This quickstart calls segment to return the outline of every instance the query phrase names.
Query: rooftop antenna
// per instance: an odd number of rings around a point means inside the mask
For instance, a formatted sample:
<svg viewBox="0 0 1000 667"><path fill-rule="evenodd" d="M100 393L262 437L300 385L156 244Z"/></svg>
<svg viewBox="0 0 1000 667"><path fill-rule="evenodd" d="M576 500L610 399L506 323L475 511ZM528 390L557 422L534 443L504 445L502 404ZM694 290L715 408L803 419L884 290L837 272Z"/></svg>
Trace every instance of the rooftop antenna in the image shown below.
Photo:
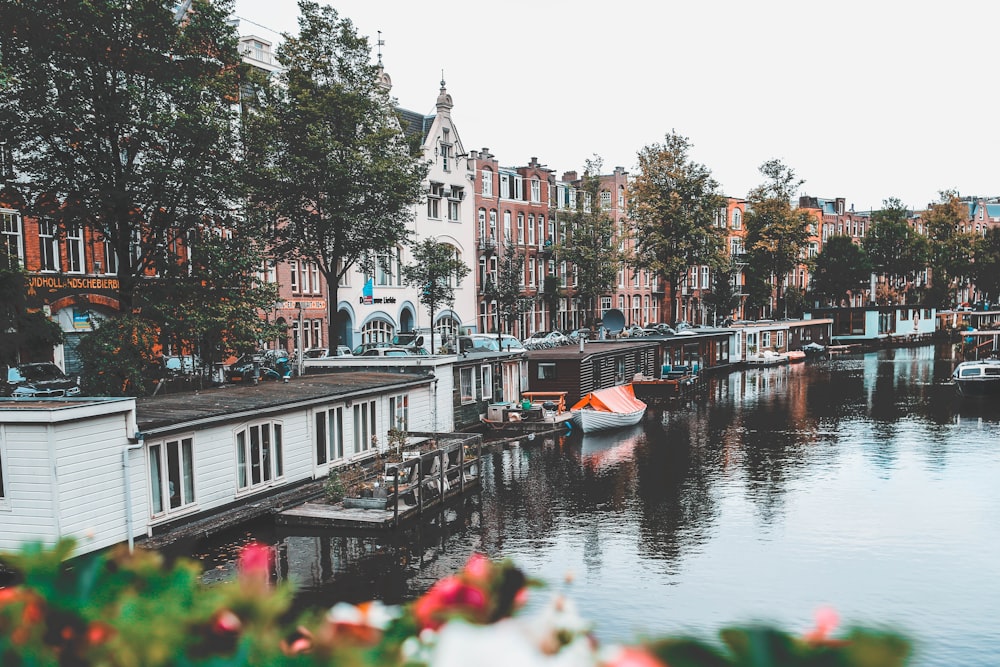
<svg viewBox="0 0 1000 667"><path fill-rule="evenodd" d="M385 43L381 36L381 32L380 30L376 32L378 36L377 43L377 49L378 65L382 67L382 53L381 48Z"/></svg>

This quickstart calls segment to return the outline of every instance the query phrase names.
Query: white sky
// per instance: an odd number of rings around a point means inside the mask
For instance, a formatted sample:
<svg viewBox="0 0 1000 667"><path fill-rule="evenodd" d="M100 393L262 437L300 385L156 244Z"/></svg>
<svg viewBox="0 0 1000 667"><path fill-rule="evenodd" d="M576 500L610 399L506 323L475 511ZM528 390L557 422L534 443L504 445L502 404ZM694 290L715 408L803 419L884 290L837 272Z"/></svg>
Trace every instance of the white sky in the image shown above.
<svg viewBox="0 0 1000 667"><path fill-rule="evenodd" d="M843 197L859 211L878 207L892 196L917 209L937 200L939 190L956 189L963 195L999 195L1000 119L997 114L995 26L1000 22L1000 3L987 0L932 2L925 0L843 0L834 3L803 0L621 0L617 2L542 0L484 3L455 0L337 0L331 4L371 41L374 58L378 30L382 30L384 65L393 82L393 94L404 109L432 113L442 72L455 105L452 114L466 151L488 147L504 166L521 166L534 156L561 176L596 154L603 158L605 172L621 165L635 174L637 152L673 129L691 140L693 159L708 166L726 195L741 197L763 180L757 168L766 160L778 157L806 182L799 193L828 198ZM242 24L241 31L278 41L275 31L298 31L296 0L235 0L235 15L261 26Z"/></svg>

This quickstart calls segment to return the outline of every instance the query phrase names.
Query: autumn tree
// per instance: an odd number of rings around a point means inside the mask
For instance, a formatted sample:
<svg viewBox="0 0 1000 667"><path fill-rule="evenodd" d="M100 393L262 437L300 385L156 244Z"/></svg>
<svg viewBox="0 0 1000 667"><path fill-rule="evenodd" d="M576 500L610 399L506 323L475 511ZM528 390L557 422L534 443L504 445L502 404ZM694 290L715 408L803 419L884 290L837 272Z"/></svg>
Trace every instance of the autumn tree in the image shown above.
<svg viewBox="0 0 1000 667"><path fill-rule="evenodd" d="M968 220L969 212L968 205L961 200L957 192L948 190L940 192L940 202L931 205L924 215L929 242L929 263L931 271L931 287L928 291L927 297L930 306L947 306L953 303L956 289L968 283L972 273L972 257L977 238L973 233L962 231L962 225Z"/></svg>
<svg viewBox="0 0 1000 667"><path fill-rule="evenodd" d="M378 259L409 240L415 204L420 201L427 166L411 148L401 128L389 91L381 82L367 38L358 35L350 19L341 18L334 8L306 0L299 0L299 35L286 36L276 55L282 67L278 84L264 91L260 108L247 115L248 138L261 169L254 190L254 204L280 221L276 231L276 253L316 264L327 284L331 348L340 342L339 284L350 271L359 268L371 274Z"/></svg>
<svg viewBox="0 0 1000 667"><path fill-rule="evenodd" d="M765 162L759 169L766 180L747 195L748 205L745 217L746 238L745 247L754 276L769 283L780 304L783 298L782 289L785 276L800 263L800 256L809 239L812 220L807 212L793 209L791 203L798 189L805 182L796 177L794 171L776 159Z"/></svg>
<svg viewBox="0 0 1000 667"><path fill-rule="evenodd" d="M812 284L812 292L826 296L835 305L840 305L841 301L847 299L849 294L865 287L870 281L872 266L864 250L847 235L836 235L828 238L823 249L816 258Z"/></svg>
<svg viewBox="0 0 1000 667"><path fill-rule="evenodd" d="M181 17L163 0L103 0L99 2L56 2L26 0L4 4L0 60L4 94L0 98L0 135L12 146L19 179L15 184L28 201L50 200L66 204L44 213L64 232L84 227L106 239L111 256L105 259L107 268L116 270L120 305L126 313L143 304L139 294L151 276L176 259L176 252L207 219L224 222L239 202L237 133L239 117L233 110L239 85L240 61L230 1L193 0L189 10ZM27 213L41 212L29 206Z"/></svg>
<svg viewBox="0 0 1000 667"><path fill-rule="evenodd" d="M583 177L578 187L577 208L560 220L562 231L562 241L555 249L559 258L572 264L575 272L575 292L587 315L587 324L591 325L599 316L598 310L601 296L612 291L619 271L624 264L625 253L619 246L614 220L599 206L601 158L597 157L586 161Z"/></svg>
<svg viewBox="0 0 1000 667"><path fill-rule="evenodd" d="M871 213L871 224L862 242L862 246L872 265L873 271L888 284L885 294L898 294L912 279L915 274L926 267L928 247L926 238L920 234L909 224L910 212L897 197L884 200L882 209Z"/></svg>
<svg viewBox="0 0 1000 667"><path fill-rule="evenodd" d="M669 133L662 144L653 143L638 152L639 172L631 183L630 200L630 215L636 226L635 266L655 272L669 284L673 308L670 315L671 325L676 321L679 289L691 266L707 265L719 270L726 261L723 252L724 237L715 223L720 210L725 208L726 200L718 191L718 185L708 168L691 160L689 154L691 146L688 139L675 133Z"/></svg>
<svg viewBox="0 0 1000 667"><path fill-rule="evenodd" d="M402 277L405 284L420 289L420 302L428 309L431 326L431 342L430 353L434 354L433 334L435 314L441 306L454 305L455 289L470 272L470 268L460 259L454 246L429 237L412 246L413 263L402 267Z"/></svg>

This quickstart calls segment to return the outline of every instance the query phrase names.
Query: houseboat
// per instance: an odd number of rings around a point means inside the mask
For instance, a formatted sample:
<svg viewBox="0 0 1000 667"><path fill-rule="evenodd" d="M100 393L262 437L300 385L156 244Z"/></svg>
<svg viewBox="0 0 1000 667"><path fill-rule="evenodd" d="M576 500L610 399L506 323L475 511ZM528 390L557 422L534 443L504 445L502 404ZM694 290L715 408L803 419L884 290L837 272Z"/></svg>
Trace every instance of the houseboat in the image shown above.
<svg viewBox="0 0 1000 667"><path fill-rule="evenodd" d="M916 344L926 342L932 339L938 326L936 309L914 305L870 306L859 307L816 308L804 315L807 320L820 318L832 320L832 344L837 345L859 344L868 347L876 347L884 345Z"/></svg>
<svg viewBox="0 0 1000 667"><path fill-rule="evenodd" d="M588 393L599 389L627 384L638 374L646 376L655 376L659 368L659 343L652 339L641 338L624 341L581 341L579 345L564 346L548 349L527 351L527 380L530 392L564 392L564 403L571 406Z"/></svg>
<svg viewBox="0 0 1000 667"><path fill-rule="evenodd" d="M437 373L354 372L298 377L285 384L232 387L138 399L61 398L0 400L0 549L11 550L30 540L52 543L65 536L77 539L81 553L159 535L196 520L240 508L328 476L329 470L370 459L387 448L389 430L439 433L453 430L451 366L447 364Z"/></svg>

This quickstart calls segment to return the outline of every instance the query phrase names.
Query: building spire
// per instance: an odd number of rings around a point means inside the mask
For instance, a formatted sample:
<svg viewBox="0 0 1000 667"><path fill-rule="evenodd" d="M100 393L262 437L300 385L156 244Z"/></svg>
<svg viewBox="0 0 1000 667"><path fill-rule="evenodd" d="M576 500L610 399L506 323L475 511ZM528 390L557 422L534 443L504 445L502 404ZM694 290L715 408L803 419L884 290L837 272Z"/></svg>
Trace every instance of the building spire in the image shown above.
<svg viewBox="0 0 1000 667"><path fill-rule="evenodd" d="M450 95L447 93L443 68L441 72L440 90L436 105L438 112L448 112L453 106L453 101Z"/></svg>
<svg viewBox="0 0 1000 667"><path fill-rule="evenodd" d="M378 66L382 68L382 52L381 48L385 43L381 36L381 30L378 30L377 33L378 37L377 42L377 58Z"/></svg>

